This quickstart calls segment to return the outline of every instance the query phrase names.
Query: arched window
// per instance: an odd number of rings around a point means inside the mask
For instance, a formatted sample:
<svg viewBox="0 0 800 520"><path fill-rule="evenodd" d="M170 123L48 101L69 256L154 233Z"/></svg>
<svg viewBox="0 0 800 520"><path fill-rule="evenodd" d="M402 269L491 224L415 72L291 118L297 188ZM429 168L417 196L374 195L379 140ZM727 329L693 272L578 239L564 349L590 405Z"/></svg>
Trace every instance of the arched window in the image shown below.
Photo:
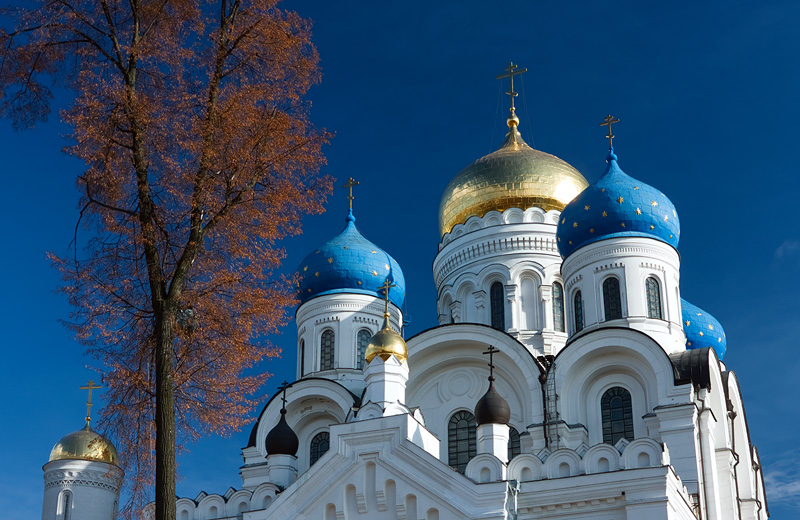
<svg viewBox="0 0 800 520"><path fill-rule="evenodd" d="M661 297L659 283L655 277L651 276L646 279L647 318L663 319L662 318Z"/></svg>
<svg viewBox="0 0 800 520"><path fill-rule="evenodd" d="M553 309L554 329L559 332L565 332L564 307L564 300L563 289L560 283L554 282L552 286L553 298Z"/></svg>
<svg viewBox="0 0 800 520"><path fill-rule="evenodd" d="M322 333L321 340L321 347L320 370L329 370L334 368L334 350L335 338L333 330L327 329Z"/></svg>
<svg viewBox="0 0 800 520"><path fill-rule="evenodd" d="M70 520L72 517L71 513L72 505L72 495L70 491L65 491L62 493L61 504L61 513L60 519L65 520Z"/></svg>
<svg viewBox="0 0 800 520"><path fill-rule="evenodd" d="M538 282L529 277L521 279L519 295L521 315L520 316L520 327L526 330L536 330L538 327L538 317L540 301Z"/></svg>
<svg viewBox="0 0 800 520"><path fill-rule="evenodd" d="M305 372L304 368L305 354L305 344L304 339L300 341L299 355L300 361L300 375L303 376Z"/></svg>
<svg viewBox="0 0 800 520"><path fill-rule="evenodd" d="M521 453L520 436L519 432L513 427L509 426L508 460L510 460Z"/></svg>
<svg viewBox="0 0 800 520"><path fill-rule="evenodd" d="M614 277L609 277L604 281L602 286L603 292L604 312L605 320L610 320L622 318L622 309L619 278Z"/></svg>
<svg viewBox="0 0 800 520"><path fill-rule="evenodd" d="M490 290L491 327L500 330L505 330L505 306L504 301L505 297L503 284L499 282L496 282L491 285Z"/></svg>
<svg viewBox="0 0 800 520"><path fill-rule="evenodd" d="M630 441L634 440L633 419L631 396L630 392L626 389L621 387L612 387L604 393L601 399L601 407L603 434L603 442L609 444L614 445L621 438L625 438Z"/></svg>
<svg viewBox="0 0 800 520"><path fill-rule="evenodd" d="M574 296L574 303L575 325L575 332L578 333L583 329L584 325L584 319L583 306L581 294L581 291L577 291Z"/></svg>
<svg viewBox="0 0 800 520"><path fill-rule="evenodd" d="M329 432L321 432L313 437L310 444L310 465L315 464L319 458L327 452L329 448L330 437Z"/></svg>
<svg viewBox="0 0 800 520"><path fill-rule="evenodd" d="M458 411L450 418L448 426L448 451L449 465L461 473L465 473L467 462L477 455L476 440L476 430L477 426L475 418L473 414L467 411Z"/></svg>
<svg viewBox="0 0 800 520"><path fill-rule="evenodd" d="M356 366L357 369L363 369L364 364L365 360L365 353L369 340L372 336L371 332L367 329L363 329L358 332L357 339Z"/></svg>

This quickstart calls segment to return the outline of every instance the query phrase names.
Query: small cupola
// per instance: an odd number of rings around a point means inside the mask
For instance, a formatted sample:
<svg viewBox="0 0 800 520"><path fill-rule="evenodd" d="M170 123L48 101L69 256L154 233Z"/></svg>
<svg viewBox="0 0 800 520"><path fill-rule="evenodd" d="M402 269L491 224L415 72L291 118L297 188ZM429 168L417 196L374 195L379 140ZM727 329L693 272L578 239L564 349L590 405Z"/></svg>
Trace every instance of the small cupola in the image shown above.
<svg viewBox="0 0 800 520"><path fill-rule="evenodd" d="M717 353L719 360L723 359L727 349L727 344L725 332L720 322L710 314L685 300L681 298L681 308L683 324L683 329L686 336L686 348L689 350L711 347Z"/></svg>
<svg viewBox="0 0 800 520"><path fill-rule="evenodd" d="M488 352L490 356L490 374L488 378L489 382L489 388L477 403L474 410L475 419L478 426L486 424L497 424L508 425L510 418L510 408L508 403L496 390L494 384L495 378L493 374L493 369L492 356L498 350L494 347L490 346Z"/></svg>
<svg viewBox="0 0 800 520"><path fill-rule="evenodd" d="M288 384L285 380L281 389L283 393L282 398L282 407L280 411L280 418L277 424L267 435L265 441L265 448L268 455L288 455L295 456L299 447L299 439L293 430L288 424L286 420L286 390Z"/></svg>

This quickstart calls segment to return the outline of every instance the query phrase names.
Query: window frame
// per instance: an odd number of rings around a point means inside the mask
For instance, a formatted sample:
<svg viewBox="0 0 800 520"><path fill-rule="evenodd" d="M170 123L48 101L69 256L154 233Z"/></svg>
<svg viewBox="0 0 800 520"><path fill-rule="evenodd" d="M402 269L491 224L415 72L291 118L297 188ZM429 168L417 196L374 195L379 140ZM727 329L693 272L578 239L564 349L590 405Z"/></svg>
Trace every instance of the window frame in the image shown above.
<svg viewBox="0 0 800 520"><path fill-rule="evenodd" d="M614 386L604 391L600 400L600 413L603 441L605 444L616 445L620 438L624 438L632 442L635 438L633 411L633 401L631 392L627 388L620 386ZM621 399L619 405L615 407L613 402L617 399ZM615 419L615 411L619 412Z"/></svg>
<svg viewBox="0 0 800 520"><path fill-rule="evenodd" d="M336 335L333 329L329 328L325 328L320 335L320 371L331 370L335 368L335 341ZM326 335L330 335L330 345L325 344ZM329 348L329 352L325 351Z"/></svg>
<svg viewBox="0 0 800 520"><path fill-rule="evenodd" d="M465 473L467 464L477 455L477 423L474 414L467 410L462 409L454 412L449 418L447 424L448 458L448 465L463 474ZM466 425L459 425L462 421L466 421ZM466 443L466 450L462 449L464 443ZM466 460L461 456L465 454Z"/></svg>
<svg viewBox="0 0 800 520"><path fill-rule="evenodd" d="M357 332L356 337L355 368L362 371L365 366L365 354L369 341L373 334L371 330L367 328L362 328ZM362 342L362 338L364 338L363 345Z"/></svg>
<svg viewBox="0 0 800 520"><path fill-rule="evenodd" d="M552 285L552 300L553 322L553 327L556 332L566 332L566 327L564 299L564 290L562 284L555 280Z"/></svg>
<svg viewBox="0 0 800 520"><path fill-rule="evenodd" d="M585 325L585 311L582 298L581 290L575 290L573 297L573 313L575 332L576 334L580 332L584 329Z"/></svg>
<svg viewBox="0 0 800 520"><path fill-rule="evenodd" d="M663 320L663 307L661 285L660 281L655 275L648 275L645 280L645 297L647 317L651 319L658 319ZM651 288L653 288L655 294L651 294ZM654 308L651 308L651 303Z"/></svg>
<svg viewBox="0 0 800 520"><path fill-rule="evenodd" d="M494 281L490 286L489 290L490 312L490 326L497 330L506 330L505 303L505 287L503 283L499 281Z"/></svg>
<svg viewBox="0 0 800 520"><path fill-rule="evenodd" d="M620 279L616 276L608 276L602 281L601 290L603 305L603 317L605 321L620 319L624 317L622 294L622 284ZM616 284L616 292L611 287L612 283Z"/></svg>
<svg viewBox="0 0 800 520"><path fill-rule="evenodd" d="M327 431L322 431L314 435L309 443L309 467L316 463L330 448L330 432L326 430ZM324 441L326 445L324 451L320 447Z"/></svg>

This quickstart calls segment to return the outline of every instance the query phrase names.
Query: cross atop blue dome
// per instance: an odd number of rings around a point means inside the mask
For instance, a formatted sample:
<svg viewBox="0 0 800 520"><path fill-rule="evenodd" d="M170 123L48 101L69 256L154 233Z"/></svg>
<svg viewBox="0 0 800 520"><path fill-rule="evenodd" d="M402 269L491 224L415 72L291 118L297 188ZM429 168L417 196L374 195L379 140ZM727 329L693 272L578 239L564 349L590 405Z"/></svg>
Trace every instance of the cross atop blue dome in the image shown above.
<svg viewBox="0 0 800 520"><path fill-rule="evenodd" d="M678 215L672 202L658 190L629 176L620 169L614 149L610 147L605 171L598 181L587 188L564 208L558 225L557 236L559 252L564 259L581 247L602 240L617 237L644 237L653 238L666 243L677 249L680 230Z"/></svg>
<svg viewBox="0 0 800 520"><path fill-rule="evenodd" d="M320 246L306 257L300 265L298 270L301 277L299 298L303 303L315 297L328 294L345 293L366 294L381 298L385 297L380 287L387 280L396 285L390 292L390 301L398 307L402 308L405 296L405 279L399 264L386 252L365 238L355 226L355 219L351 209L347 216L345 229L338 235Z"/></svg>

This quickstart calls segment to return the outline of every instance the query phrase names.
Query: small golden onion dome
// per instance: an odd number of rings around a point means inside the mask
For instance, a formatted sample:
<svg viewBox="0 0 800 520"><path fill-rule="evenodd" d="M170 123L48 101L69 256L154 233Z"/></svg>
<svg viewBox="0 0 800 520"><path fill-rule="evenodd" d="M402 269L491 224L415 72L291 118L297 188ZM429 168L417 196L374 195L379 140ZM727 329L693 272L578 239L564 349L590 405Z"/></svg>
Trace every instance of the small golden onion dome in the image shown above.
<svg viewBox="0 0 800 520"><path fill-rule="evenodd" d="M381 358L384 362L394 355L401 363L405 362L408 356L408 352L406 344L402 337L390 327L387 313L384 315L383 328L370 338L365 353L365 358L367 365L377 356Z"/></svg>
<svg viewBox="0 0 800 520"><path fill-rule="evenodd" d="M66 460L82 460L104 462L118 466L118 454L115 447L109 439L92 430L87 422L85 428L69 434L56 443L51 452L49 461Z"/></svg>
<svg viewBox="0 0 800 520"><path fill-rule="evenodd" d="M446 187L441 200L439 212L440 231L442 235L450 232L455 225L465 222L471 216L481 217L493 210L501 212L513 207L524 209L538 207L546 211L561 210L588 185L586 179L573 167L566 162L550 154L531 148L522 138L517 129L518 119L513 115L508 121L509 131L500 149L477 160L459 173Z"/></svg>

